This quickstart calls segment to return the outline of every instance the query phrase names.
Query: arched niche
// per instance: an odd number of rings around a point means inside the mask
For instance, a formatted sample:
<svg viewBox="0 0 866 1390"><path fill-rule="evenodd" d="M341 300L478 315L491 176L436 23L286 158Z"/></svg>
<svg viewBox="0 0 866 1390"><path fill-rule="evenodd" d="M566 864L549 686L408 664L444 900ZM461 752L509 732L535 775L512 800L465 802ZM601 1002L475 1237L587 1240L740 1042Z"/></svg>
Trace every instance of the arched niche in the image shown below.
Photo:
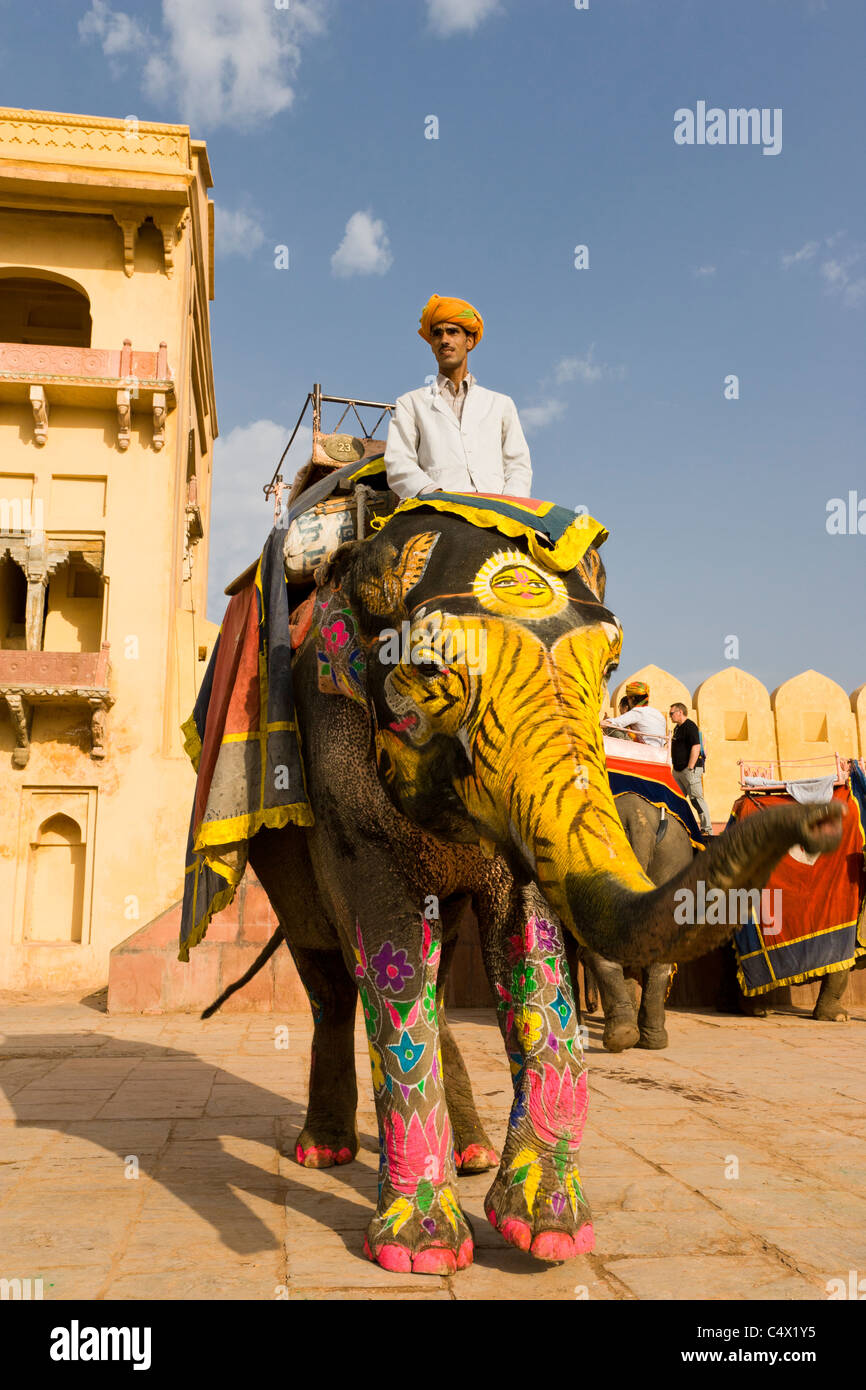
<svg viewBox="0 0 866 1390"><path fill-rule="evenodd" d="M814 670L807 670L781 684L770 696L776 724L778 754L783 763L783 776L813 776L832 769L834 751L844 755L854 754L857 746L856 726L850 698L839 684ZM784 763L822 759L825 766L785 768Z"/></svg>
<svg viewBox="0 0 866 1390"><path fill-rule="evenodd" d="M82 939L86 864L86 848L78 821L63 813L55 813L42 822L29 846L29 854L24 931L25 939L34 942L65 944L80 943Z"/></svg>
<svg viewBox="0 0 866 1390"><path fill-rule="evenodd" d="M749 673L729 665L704 680L694 693L697 722L704 737L707 756L705 790L714 820L726 820L732 806L740 793L740 762L772 764L777 755L775 726L768 692L765 686Z"/></svg>
<svg viewBox="0 0 866 1390"><path fill-rule="evenodd" d="M19 267L6 267L0 274L0 342L52 346L91 347L92 323L89 297L83 288L73 280L52 273Z"/></svg>

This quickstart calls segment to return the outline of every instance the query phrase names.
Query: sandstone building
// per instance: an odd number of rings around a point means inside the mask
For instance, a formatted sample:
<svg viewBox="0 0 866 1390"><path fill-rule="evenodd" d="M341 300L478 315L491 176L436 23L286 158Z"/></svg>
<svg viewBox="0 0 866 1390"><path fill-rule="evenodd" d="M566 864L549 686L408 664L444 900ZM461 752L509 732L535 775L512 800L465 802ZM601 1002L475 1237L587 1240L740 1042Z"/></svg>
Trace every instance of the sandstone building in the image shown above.
<svg viewBox="0 0 866 1390"><path fill-rule="evenodd" d="M97 987L105 984L111 948L179 897L182 888L183 854L194 776L182 748L179 725L191 708L217 632L204 618L213 441L217 433L209 316L213 287L213 208L207 150L184 126L0 108L0 987Z"/></svg>

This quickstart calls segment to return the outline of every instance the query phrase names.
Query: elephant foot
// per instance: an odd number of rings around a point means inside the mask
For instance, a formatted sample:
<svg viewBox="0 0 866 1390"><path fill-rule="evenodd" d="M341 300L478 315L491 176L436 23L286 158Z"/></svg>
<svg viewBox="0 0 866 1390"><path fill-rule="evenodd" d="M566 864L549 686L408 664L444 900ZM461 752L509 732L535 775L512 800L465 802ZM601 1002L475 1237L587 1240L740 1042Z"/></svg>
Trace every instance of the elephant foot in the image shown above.
<svg viewBox="0 0 866 1390"><path fill-rule="evenodd" d="M413 1199L400 1195L381 1198L380 1209L369 1226L364 1243L364 1255L390 1272L444 1276L467 1267L473 1262L473 1238L471 1226L462 1211L455 1193L449 1186L435 1190L429 1181L421 1181Z"/></svg>
<svg viewBox="0 0 866 1390"><path fill-rule="evenodd" d="M542 1261L559 1263L591 1251L595 1244L590 1208L583 1193L576 1163L576 1152L566 1152L563 1145L563 1153L544 1154L525 1148L509 1157L503 1157L498 1175L485 1200L485 1214L506 1242Z"/></svg>
<svg viewBox="0 0 866 1390"><path fill-rule="evenodd" d="M455 1165L459 1175L469 1175L487 1171L497 1166L499 1161L498 1156L494 1150L486 1144L474 1143L468 1145L461 1151L455 1150Z"/></svg>
<svg viewBox="0 0 866 1390"><path fill-rule="evenodd" d="M603 1035L603 1046L607 1051L617 1053L633 1047L637 1044L640 1034L634 1016L613 1015L605 1020Z"/></svg>
<svg viewBox="0 0 866 1390"><path fill-rule="evenodd" d="M295 1145L294 1156L299 1165L307 1168L318 1169L347 1164L355 1159L359 1146L357 1135L326 1136L322 1130L305 1126Z"/></svg>
<svg viewBox="0 0 866 1390"><path fill-rule="evenodd" d="M848 1012L843 1008L838 1007L821 1009L817 1003L811 1015L814 1020L833 1022L847 1022L849 1018Z"/></svg>
<svg viewBox="0 0 866 1390"><path fill-rule="evenodd" d="M636 1045L639 1048L649 1050L661 1050L667 1048L669 1041L667 1030L663 1027L657 1029L641 1028L639 1040Z"/></svg>

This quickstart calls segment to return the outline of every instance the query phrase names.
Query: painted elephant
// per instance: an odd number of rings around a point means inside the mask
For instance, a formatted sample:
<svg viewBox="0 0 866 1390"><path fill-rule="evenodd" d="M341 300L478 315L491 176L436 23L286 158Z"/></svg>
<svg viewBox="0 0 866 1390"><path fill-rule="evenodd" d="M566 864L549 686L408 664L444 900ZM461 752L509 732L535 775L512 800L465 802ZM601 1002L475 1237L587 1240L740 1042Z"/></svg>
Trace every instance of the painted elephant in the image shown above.
<svg viewBox="0 0 866 1390"><path fill-rule="evenodd" d="M603 1045L607 1051L618 1052L636 1046L647 1049L663 1049L669 1044L665 1024L665 1002L672 967L666 963L654 963L642 969L624 969L618 962L609 960L586 948L577 948L586 970L590 969L598 985L604 1016ZM623 793L614 800L631 846L641 866L656 886L668 882L690 863L694 852L691 841L682 823L672 816L662 814L658 807L635 793ZM571 973L576 981L576 958Z"/></svg>
<svg viewBox="0 0 866 1390"><path fill-rule="evenodd" d="M309 994L314 1020L308 1113L298 1144L299 1161L315 1166L349 1161L357 1152L353 1019L359 994L368 1038L381 1150L379 1199L364 1242L367 1256L389 1270L443 1274L472 1262L472 1234L458 1198L454 1151L489 1162L487 1136L470 1118L452 1135L449 1108L460 1111L461 1072L441 1023L441 980L455 941L456 908L470 896L514 1082L514 1098L502 1154L484 1209L505 1240L543 1260L562 1260L593 1247L591 1215L576 1163L587 1108L586 1081L562 929L600 955L638 968L698 956L729 935L725 926L676 926L673 893L696 890L696 862L657 888L634 856L610 794L598 719L604 679L618 660L622 630L604 602L604 571L594 544L566 573L549 566L524 536L511 540L446 513L420 509L397 512L376 536L342 546L318 572L311 626L294 659L293 680L313 827L261 831L251 843L250 861L269 895ZM818 853L839 843L837 812L831 807L797 806L753 818L717 839L698 866L707 884L727 889L761 886L776 860L795 842Z"/></svg>

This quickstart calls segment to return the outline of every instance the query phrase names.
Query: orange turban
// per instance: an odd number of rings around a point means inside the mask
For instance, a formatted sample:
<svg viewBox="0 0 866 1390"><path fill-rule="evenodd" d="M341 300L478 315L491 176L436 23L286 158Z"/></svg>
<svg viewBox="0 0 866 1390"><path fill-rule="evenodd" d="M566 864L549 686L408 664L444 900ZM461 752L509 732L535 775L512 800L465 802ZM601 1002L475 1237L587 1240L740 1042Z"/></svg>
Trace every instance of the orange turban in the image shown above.
<svg viewBox="0 0 866 1390"><path fill-rule="evenodd" d="M474 347L482 338L484 325L482 317L474 307L465 300L454 297L443 297L435 294L430 297L422 312L418 333L426 342L431 343L431 331L434 325L446 322L456 323L467 332L475 335Z"/></svg>

